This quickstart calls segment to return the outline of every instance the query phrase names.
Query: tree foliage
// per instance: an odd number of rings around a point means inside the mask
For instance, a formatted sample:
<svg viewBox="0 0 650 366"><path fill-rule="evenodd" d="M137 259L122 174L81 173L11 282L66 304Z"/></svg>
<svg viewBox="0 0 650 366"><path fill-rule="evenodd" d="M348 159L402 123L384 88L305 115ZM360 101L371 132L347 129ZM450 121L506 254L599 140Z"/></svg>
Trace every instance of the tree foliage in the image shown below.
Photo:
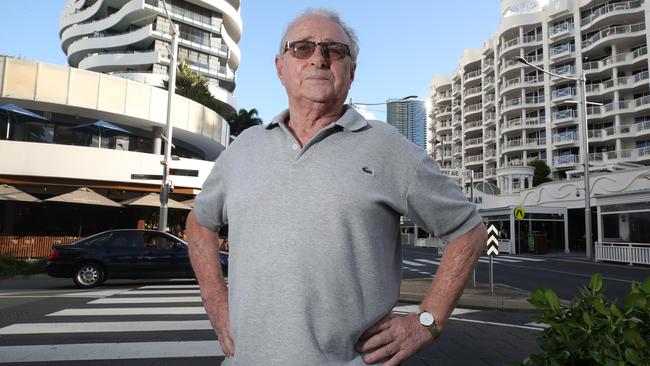
<svg viewBox="0 0 650 366"><path fill-rule="evenodd" d="M242 133L246 129L258 125L260 125L264 122L258 116L258 111L254 108L247 110L242 108L236 113L231 114L228 119L228 122L230 126L230 134L233 136L237 136Z"/></svg>
<svg viewBox="0 0 650 366"><path fill-rule="evenodd" d="M528 165L534 167L533 183L533 187L540 185L540 184L552 181L549 177L550 169L544 160L533 160L528 163Z"/></svg>
<svg viewBox="0 0 650 366"><path fill-rule="evenodd" d="M622 306L605 299L602 276L596 272L589 284L579 289L580 296L572 300L569 306L562 305L556 294L551 289L539 288L534 290L529 301L543 314L535 318L536 322L549 325L539 336L538 342L545 353L532 355L524 361L522 365L650 365L650 349L648 345L650 338L650 276L642 283L632 282L631 291L624 299Z"/></svg>

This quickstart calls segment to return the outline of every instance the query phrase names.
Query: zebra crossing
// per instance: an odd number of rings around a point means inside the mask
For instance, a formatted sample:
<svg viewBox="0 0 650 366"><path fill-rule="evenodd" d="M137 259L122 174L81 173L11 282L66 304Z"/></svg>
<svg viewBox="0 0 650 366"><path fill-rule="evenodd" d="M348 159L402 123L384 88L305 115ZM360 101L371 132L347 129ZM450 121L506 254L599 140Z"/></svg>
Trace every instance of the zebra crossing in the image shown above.
<svg viewBox="0 0 650 366"><path fill-rule="evenodd" d="M416 258L407 260L403 258L402 262L404 271L425 275L433 275L435 271L435 268L431 269L431 265L436 266L440 266L440 260ZM492 258L494 264L504 264L542 262L547 261L544 259L522 256L514 256L500 255ZM478 260L479 263L489 263L489 256L481 256Z"/></svg>
<svg viewBox="0 0 650 366"><path fill-rule="evenodd" d="M17 337L33 344L21 344L0 346L0 363L33 363L42 362L105 361L144 359L211 357L219 358L223 355L201 302L197 284L172 283L164 285L144 286L133 289L98 291L88 291L86 296L93 298L78 307L67 308L47 314L35 322L13 324L0 328L0 338ZM56 343L51 340L86 339L100 339L104 342ZM76 292L77 297L84 295ZM57 295L63 297L71 294ZM180 341L175 339L189 339Z"/></svg>

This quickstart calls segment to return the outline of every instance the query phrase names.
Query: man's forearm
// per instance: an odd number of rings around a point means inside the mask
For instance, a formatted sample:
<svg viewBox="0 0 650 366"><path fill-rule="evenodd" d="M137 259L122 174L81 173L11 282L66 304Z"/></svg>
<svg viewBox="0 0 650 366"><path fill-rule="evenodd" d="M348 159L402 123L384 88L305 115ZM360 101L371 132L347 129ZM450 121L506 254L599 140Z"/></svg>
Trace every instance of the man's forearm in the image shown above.
<svg viewBox="0 0 650 366"><path fill-rule="evenodd" d="M219 234L197 223L192 211L188 217L187 224L189 250L190 258L195 275L201 290L201 296L209 316L210 310L220 306L227 306L227 302L228 298L227 289L219 261L218 238Z"/></svg>
<svg viewBox="0 0 650 366"><path fill-rule="evenodd" d="M448 319L464 289L466 283L475 266L479 256L485 245L486 241L486 232L483 224L479 224L471 230L449 243L445 250L443 258L430 288L421 304L421 308L433 313L436 317L439 329L444 328Z"/></svg>

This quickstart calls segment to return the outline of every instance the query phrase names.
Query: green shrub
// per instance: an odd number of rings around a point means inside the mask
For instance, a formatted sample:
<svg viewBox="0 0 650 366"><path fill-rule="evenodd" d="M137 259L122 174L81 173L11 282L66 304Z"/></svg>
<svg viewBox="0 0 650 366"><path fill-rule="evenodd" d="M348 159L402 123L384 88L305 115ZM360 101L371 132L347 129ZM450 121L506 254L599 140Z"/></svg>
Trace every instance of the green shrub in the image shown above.
<svg viewBox="0 0 650 366"><path fill-rule="evenodd" d="M580 296L572 300L569 306L563 306L555 293L551 289L538 288L534 290L529 301L543 314L534 320L549 326L540 335L538 341L545 353L532 355L519 365L650 365L650 351L647 344L650 339L650 276L642 283L632 282L630 294L625 297L622 309L616 303L605 300L601 274L594 274L588 286L579 289Z"/></svg>
<svg viewBox="0 0 650 366"><path fill-rule="evenodd" d="M0 259L0 278L7 278L19 275L28 275L47 272L46 271L47 258L42 258L34 260L29 260L17 259L12 257L2 256Z"/></svg>

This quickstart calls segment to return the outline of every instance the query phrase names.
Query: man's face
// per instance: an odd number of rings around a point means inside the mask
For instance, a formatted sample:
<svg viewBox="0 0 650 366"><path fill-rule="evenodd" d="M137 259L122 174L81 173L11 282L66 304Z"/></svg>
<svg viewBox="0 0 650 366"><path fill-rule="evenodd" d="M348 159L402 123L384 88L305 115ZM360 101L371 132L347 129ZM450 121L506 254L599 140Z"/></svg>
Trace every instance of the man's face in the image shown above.
<svg viewBox="0 0 650 366"><path fill-rule="evenodd" d="M330 104L334 106L342 106L354 78L355 64L349 56L336 60L324 58L319 45L310 57L303 59L295 58L289 50L275 59L278 76L286 89L290 102L299 103L310 102ZM324 17L318 16L310 16L297 23L288 31L286 40L290 42L306 40L317 42L324 42L331 41L343 43L349 45L350 41L339 25Z"/></svg>

